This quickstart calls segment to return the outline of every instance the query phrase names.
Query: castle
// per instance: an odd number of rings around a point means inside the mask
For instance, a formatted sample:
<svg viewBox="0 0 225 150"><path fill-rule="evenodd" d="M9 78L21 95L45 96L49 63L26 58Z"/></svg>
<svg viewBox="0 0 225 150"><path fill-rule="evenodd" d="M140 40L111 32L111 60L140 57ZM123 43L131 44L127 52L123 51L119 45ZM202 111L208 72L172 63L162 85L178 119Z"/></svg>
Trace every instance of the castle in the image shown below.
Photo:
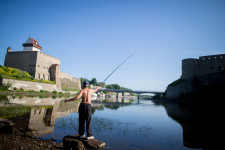
<svg viewBox="0 0 225 150"><path fill-rule="evenodd" d="M80 88L80 79L76 79L71 75L61 72L60 71L60 59L57 58L45 53L41 52L42 48L37 40L33 39L34 38L29 37L27 41L23 44L24 50L22 51L14 51L9 47L7 48L7 52L5 58L4 66L12 67L17 68L21 70L29 72L35 79L40 80L46 80L55 81L57 89L61 90L62 88L62 82L66 82L70 81L75 84Z"/></svg>
<svg viewBox="0 0 225 150"><path fill-rule="evenodd" d="M168 86L166 90L166 96L169 98L179 98L180 96L185 94L191 92L195 91L198 87L209 85L218 84L225 84L225 54L221 54L219 55L200 56L199 59L190 58L188 59L183 59L182 62L182 73L181 78L173 82L169 85Z"/></svg>
<svg viewBox="0 0 225 150"><path fill-rule="evenodd" d="M197 59L192 58L190 59L183 59L182 62L182 74L181 78L184 79L193 79L194 76L198 77L209 74L222 72L225 71L225 54L221 54L219 55L201 56Z"/></svg>

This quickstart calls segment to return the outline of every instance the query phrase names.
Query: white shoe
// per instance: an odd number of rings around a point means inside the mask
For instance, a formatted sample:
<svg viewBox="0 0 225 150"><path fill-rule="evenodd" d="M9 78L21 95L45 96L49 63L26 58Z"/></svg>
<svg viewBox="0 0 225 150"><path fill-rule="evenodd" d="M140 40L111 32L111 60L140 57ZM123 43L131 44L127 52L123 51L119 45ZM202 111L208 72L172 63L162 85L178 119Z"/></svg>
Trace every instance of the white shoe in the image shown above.
<svg viewBox="0 0 225 150"><path fill-rule="evenodd" d="M87 140L94 139L94 136L89 136L88 135Z"/></svg>
<svg viewBox="0 0 225 150"><path fill-rule="evenodd" d="M80 135L81 140L82 139L85 138L85 135Z"/></svg>

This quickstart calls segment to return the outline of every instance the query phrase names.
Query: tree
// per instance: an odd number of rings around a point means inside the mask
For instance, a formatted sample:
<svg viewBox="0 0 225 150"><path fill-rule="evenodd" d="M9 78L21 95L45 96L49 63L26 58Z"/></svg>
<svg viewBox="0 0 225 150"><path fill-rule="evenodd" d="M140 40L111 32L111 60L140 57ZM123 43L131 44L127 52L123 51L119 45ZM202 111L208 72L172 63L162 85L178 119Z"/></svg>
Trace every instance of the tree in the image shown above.
<svg viewBox="0 0 225 150"><path fill-rule="evenodd" d="M91 79L90 84L92 84L96 86L98 83L96 79L97 78L92 78L92 81Z"/></svg>
<svg viewBox="0 0 225 150"><path fill-rule="evenodd" d="M101 87L105 87L106 86L104 82L102 83L102 82L100 82L98 84L99 87L101 85ZM102 84L102 85L101 84Z"/></svg>
<svg viewBox="0 0 225 150"><path fill-rule="evenodd" d="M113 89L120 89L120 86L117 84L110 84L112 85L107 85L106 88Z"/></svg>

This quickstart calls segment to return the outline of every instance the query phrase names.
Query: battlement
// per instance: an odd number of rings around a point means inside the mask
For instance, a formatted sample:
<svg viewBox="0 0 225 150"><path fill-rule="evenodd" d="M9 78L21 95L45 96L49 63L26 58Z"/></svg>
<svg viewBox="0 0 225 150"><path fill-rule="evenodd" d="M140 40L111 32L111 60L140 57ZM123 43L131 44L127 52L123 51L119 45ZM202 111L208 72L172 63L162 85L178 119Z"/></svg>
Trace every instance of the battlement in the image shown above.
<svg viewBox="0 0 225 150"><path fill-rule="evenodd" d="M208 74L215 73L223 72L225 69L225 54L221 54L219 55L214 55L204 56L200 56L199 59L186 59L182 60L182 74L181 78L184 79L191 79L195 76L199 77L200 76Z"/></svg>
<svg viewBox="0 0 225 150"><path fill-rule="evenodd" d="M50 58L55 59L60 61L60 59L45 53L38 51L11 51L6 53L8 54L6 55L18 55L18 56L30 54L39 54Z"/></svg>
<svg viewBox="0 0 225 150"><path fill-rule="evenodd" d="M212 61L210 62L216 61L220 61L224 59L225 59L225 54L220 54L222 55L213 55L205 56L201 56L199 57L199 61Z"/></svg>

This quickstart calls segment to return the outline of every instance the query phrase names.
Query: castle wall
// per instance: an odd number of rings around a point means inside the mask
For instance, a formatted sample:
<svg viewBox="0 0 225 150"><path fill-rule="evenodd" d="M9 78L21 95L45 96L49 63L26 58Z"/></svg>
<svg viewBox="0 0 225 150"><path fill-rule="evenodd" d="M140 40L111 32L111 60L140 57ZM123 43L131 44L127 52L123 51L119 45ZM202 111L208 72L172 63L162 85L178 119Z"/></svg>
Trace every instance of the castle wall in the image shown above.
<svg viewBox="0 0 225 150"><path fill-rule="evenodd" d="M198 59L186 59L182 60L182 74L181 78L184 79L190 79L194 77L194 76L198 74Z"/></svg>
<svg viewBox="0 0 225 150"><path fill-rule="evenodd" d="M32 90L37 91L44 90L52 92L53 91L61 91L61 89L60 89L55 85L57 84L52 84L42 83L27 81L18 80L10 79L3 78L1 82L4 84L8 83L12 84L12 90L14 87L18 89L23 88L25 90Z"/></svg>
<svg viewBox="0 0 225 150"><path fill-rule="evenodd" d="M81 88L81 84L80 79L73 78L72 80L65 78L60 78L61 84L62 91L63 90L67 91L80 90Z"/></svg>
<svg viewBox="0 0 225 150"><path fill-rule="evenodd" d="M200 59L186 59L182 60L182 74L181 78L184 79L191 79L195 76L197 76L197 77L213 73L217 73L221 72L225 70L225 54L220 54L222 55L218 55L202 56L198 58Z"/></svg>
<svg viewBox="0 0 225 150"><path fill-rule="evenodd" d="M61 90L62 88L61 89L62 85L64 89L71 90L77 90L81 89L80 79L76 79L71 75L61 72L60 71L60 59L56 58L52 56L39 51L8 51L5 58L5 64L3 65L10 67L17 68L21 70L29 72L35 79L40 80L51 80L56 82L56 87L47 87L47 86L43 87L43 90L52 91L59 89ZM40 89L36 87L34 87L38 85L34 85L33 84L29 85L33 88L28 88L25 86L18 86L18 88L22 88L26 90L33 90L40 91ZM22 83L26 86L27 84ZM57 66L56 68L53 66ZM14 87L17 87L18 83L17 85ZM45 87L47 88L46 90Z"/></svg>
<svg viewBox="0 0 225 150"><path fill-rule="evenodd" d="M60 73L60 78L64 78L72 80L74 77L72 75L61 72Z"/></svg>
<svg viewBox="0 0 225 150"><path fill-rule="evenodd" d="M80 90L81 88L81 83L80 79L74 78L72 75L61 72L60 73L60 79L63 91L64 90Z"/></svg>
<svg viewBox="0 0 225 150"><path fill-rule="evenodd" d="M6 53L4 66L12 67L23 70L23 71L27 71L28 72L33 76L35 75L36 62L37 58L37 52L33 51L13 51L13 52L11 51Z"/></svg>
<svg viewBox="0 0 225 150"><path fill-rule="evenodd" d="M225 54L221 55L215 55L205 56L199 57L199 69L198 67L199 72L198 75L200 76L212 73L217 73L221 72L225 70Z"/></svg>
<svg viewBox="0 0 225 150"><path fill-rule="evenodd" d="M36 68L35 79L37 79L50 80L50 75L49 68L50 68L52 64L56 64L60 65L60 60L52 56L41 52L37 52L37 60L36 65L37 63L36 67L37 66ZM55 74L59 75L60 71L60 70Z"/></svg>

